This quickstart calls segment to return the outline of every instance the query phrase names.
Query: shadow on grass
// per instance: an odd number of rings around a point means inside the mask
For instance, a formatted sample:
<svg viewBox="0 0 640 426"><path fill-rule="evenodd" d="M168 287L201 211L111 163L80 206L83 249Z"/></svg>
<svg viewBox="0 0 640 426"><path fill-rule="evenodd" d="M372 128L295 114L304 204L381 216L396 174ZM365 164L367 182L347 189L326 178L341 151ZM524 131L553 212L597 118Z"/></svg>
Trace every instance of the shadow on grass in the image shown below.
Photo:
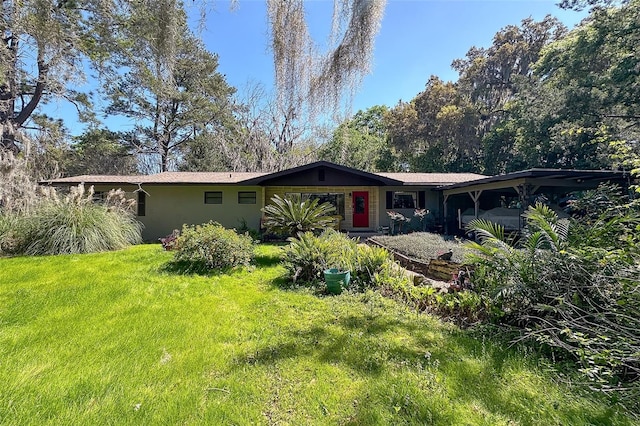
<svg viewBox="0 0 640 426"><path fill-rule="evenodd" d="M256 255L254 258L254 264L259 267L269 267L274 266L280 263L281 261L280 257L277 255Z"/></svg>
<svg viewBox="0 0 640 426"><path fill-rule="evenodd" d="M237 269L235 268L211 269L203 264L194 262L178 261L169 261L159 267L159 271L162 273L181 275L194 275L210 277L218 276L228 274Z"/></svg>
<svg viewBox="0 0 640 426"><path fill-rule="evenodd" d="M590 405L587 411L581 403L574 403L574 396L568 396L561 390L549 392L541 388L548 380L537 357L503 346L490 338L476 339L466 331L444 328L429 328L427 322L413 320L407 316L371 315L357 307L355 312L341 311L321 325L300 323L297 327L281 329L277 338L238 356L233 364L241 369L249 365L275 366L282 362L299 358L312 359L324 364L345 367L368 382L355 400L368 403L359 405L347 423L362 424L380 421L380 410L391 410L386 415L393 417L399 423L438 424L455 423L461 409L477 410L470 407L482 407L483 415L495 419L508 419L524 424L536 424L552 419L560 425L576 418L576 424L630 424L618 410L603 403ZM389 405L389 398L394 399L393 392L398 392L398 404Z"/></svg>

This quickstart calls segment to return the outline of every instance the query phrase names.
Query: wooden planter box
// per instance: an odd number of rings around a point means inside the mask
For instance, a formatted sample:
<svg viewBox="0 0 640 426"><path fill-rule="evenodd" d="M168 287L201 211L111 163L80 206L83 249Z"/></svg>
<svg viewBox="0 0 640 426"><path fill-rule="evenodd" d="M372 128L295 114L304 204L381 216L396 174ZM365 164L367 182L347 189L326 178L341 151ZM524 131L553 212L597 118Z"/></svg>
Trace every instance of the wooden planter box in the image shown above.
<svg viewBox="0 0 640 426"><path fill-rule="evenodd" d="M432 259L428 262L412 258L396 252L376 241L371 240L367 240L367 242L384 248L390 252L398 263L404 268L423 275L428 278L448 282L452 280L454 274L456 274L463 268L462 264L450 261L436 259Z"/></svg>

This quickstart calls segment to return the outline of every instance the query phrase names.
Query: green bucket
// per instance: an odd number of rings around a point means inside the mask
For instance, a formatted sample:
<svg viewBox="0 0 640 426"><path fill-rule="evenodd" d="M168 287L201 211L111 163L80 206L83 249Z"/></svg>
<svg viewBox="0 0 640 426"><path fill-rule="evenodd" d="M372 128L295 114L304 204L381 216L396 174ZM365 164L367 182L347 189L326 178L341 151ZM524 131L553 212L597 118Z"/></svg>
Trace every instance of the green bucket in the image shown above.
<svg viewBox="0 0 640 426"><path fill-rule="evenodd" d="M324 270L325 281L328 292L334 294L340 294L343 288L347 287L350 281L350 271L340 271L335 268Z"/></svg>

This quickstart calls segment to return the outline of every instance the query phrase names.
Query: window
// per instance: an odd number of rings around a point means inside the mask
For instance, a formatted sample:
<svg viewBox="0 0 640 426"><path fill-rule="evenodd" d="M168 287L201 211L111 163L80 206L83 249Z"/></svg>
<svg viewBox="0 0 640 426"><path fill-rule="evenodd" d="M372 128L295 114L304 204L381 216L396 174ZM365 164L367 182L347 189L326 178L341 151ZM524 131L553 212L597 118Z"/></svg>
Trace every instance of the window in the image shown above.
<svg viewBox="0 0 640 426"><path fill-rule="evenodd" d="M206 191L204 194L204 203L207 204L222 204L222 192L220 191Z"/></svg>
<svg viewBox="0 0 640 426"><path fill-rule="evenodd" d="M145 216L146 214L146 193L143 191L139 191L138 194L137 215L138 216Z"/></svg>
<svg viewBox="0 0 640 426"><path fill-rule="evenodd" d="M386 210L397 209L406 209L425 208L425 191L387 191L386 196Z"/></svg>
<svg viewBox="0 0 640 426"><path fill-rule="evenodd" d="M239 191L238 194L238 204L256 204L256 192L254 191Z"/></svg>
<svg viewBox="0 0 640 426"><path fill-rule="evenodd" d="M393 208L397 208L400 209L404 208L409 209L415 209L417 206L417 192L401 192L397 191L399 192L394 192L393 203Z"/></svg>
<svg viewBox="0 0 640 426"><path fill-rule="evenodd" d="M345 193L286 193L285 195L286 197L293 196L300 196L302 200L313 199L318 199L318 204L323 204L321 203L327 202L333 206L336 210L332 214L336 215L340 215L345 218Z"/></svg>
<svg viewBox="0 0 640 426"><path fill-rule="evenodd" d="M92 201L95 203L99 203L104 201L106 197L106 195L104 191L95 191L92 197Z"/></svg>

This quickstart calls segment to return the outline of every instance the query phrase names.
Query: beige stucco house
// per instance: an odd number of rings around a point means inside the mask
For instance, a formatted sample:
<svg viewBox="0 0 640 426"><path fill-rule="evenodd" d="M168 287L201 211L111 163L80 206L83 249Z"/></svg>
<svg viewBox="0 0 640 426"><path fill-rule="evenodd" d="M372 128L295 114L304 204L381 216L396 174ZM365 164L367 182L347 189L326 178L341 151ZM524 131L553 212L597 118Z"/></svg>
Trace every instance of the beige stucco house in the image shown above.
<svg viewBox="0 0 640 426"><path fill-rule="evenodd" d="M153 241L170 233L184 224L198 224L213 220L229 228L240 227L244 222L249 228L260 229L262 209L274 195L300 194L304 198L316 198L332 203L341 217L339 227L345 231L375 231L381 227L389 225L388 211L397 211L411 218L416 208L427 208L436 219L442 217L442 194L438 187L485 178L485 176L471 173L371 173L323 161L313 163L275 173L215 172L167 172L151 175L122 176L86 175L52 180L40 183L54 186L93 185L97 194L119 187L137 200L137 217L144 224L143 239Z"/></svg>
<svg viewBox="0 0 640 426"><path fill-rule="evenodd" d="M187 224L199 224L214 220L229 228L236 228L244 225L253 229L260 229L263 208L274 195L298 194L305 198L315 198L331 203L340 217L339 229L350 232L373 232L390 225L389 212L398 212L409 218L413 217L415 209L428 209L438 231L453 233L464 229L464 224L492 209L501 209L491 219L517 230L522 226L522 214L528 205L543 196L552 204L557 203L569 192L594 188L601 182L615 182L624 187L629 185L629 176L622 171L534 169L493 176L487 176L471 173L371 173L323 161L313 163L274 173L214 172L208 173L182 172L170 172L141 176L77 176L40 182L47 185L66 186L81 184L92 185L98 194L119 187L137 201L137 217L144 225L143 238L148 241L154 241Z"/></svg>

